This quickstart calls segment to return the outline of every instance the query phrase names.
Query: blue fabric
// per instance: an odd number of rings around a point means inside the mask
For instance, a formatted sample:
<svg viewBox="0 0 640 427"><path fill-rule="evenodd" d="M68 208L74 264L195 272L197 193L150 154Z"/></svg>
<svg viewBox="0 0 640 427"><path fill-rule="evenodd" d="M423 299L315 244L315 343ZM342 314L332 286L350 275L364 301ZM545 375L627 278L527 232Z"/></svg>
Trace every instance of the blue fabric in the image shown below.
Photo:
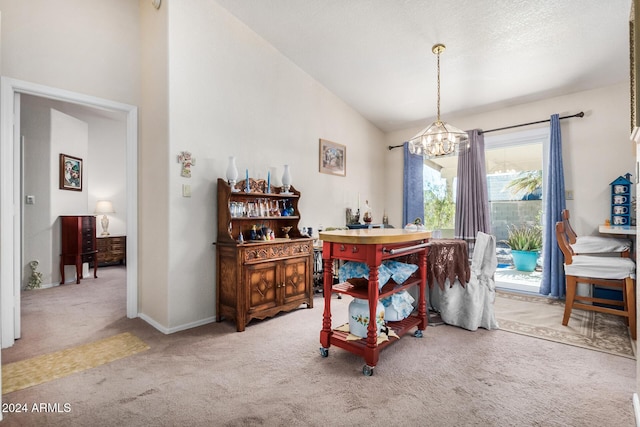
<svg viewBox="0 0 640 427"><path fill-rule="evenodd" d="M349 261L341 266L338 271L339 281L343 282L351 278L360 278L369 279L369 268L367 264L359 262ZM392 277L392 272L383 264L381 264L378 269L378 286L380 290L388 281Z"/></svg>
<svg viewBox="0 0 640 427"><path fill-rule="evenodd" d="M423 178L423 168L424 162L422 156L411 154L408 148L409 143L405 142L403 147L404 157L403 199L403 222L399 228L403 228L406 224L415 222L416 217L420 219L424 225L424 201Z"/></svg>
<svg viewBox="0 0 640 427"><path fill-rule="evenodd" d="M388 268L391 272L391 276L394 281L398 284L402 284L418 269L418 265L414 264L409 264L400 262L393 260L386 260L388 261L383 261L383 265Z"/></svg>
<svg viewBox="0 0 640 427"><path fill-rule="evenodd" d="M566 292L564 269L564 260L563 255L557 243L555 233L555 224L563 219L561 213L565 206L565 192L562 153L561 128L558 114L553 114L550 120L550 140L547 167L545 171L543 194L543 274L540 293L546 295L557 298L563 298Z"/></svg>

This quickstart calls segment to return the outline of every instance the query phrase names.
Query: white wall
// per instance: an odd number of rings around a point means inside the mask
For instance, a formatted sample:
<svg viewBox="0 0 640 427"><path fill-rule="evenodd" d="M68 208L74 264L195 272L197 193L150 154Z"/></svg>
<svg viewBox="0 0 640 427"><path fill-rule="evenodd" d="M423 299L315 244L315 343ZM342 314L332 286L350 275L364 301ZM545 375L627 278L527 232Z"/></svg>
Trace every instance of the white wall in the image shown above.
<svg viewBox="0 0 640 427"><path fill-rule="evenodd" d="M207 0L195 0L188 2L166 2L169 9L170 142L167 168L169 172L169 262L168 268L169 282L170 326L177 326L215 315L215 250L212 244L216 239L216 179L225 175L229 155L236 156L241 176L248 167L252 178L266 178L267 170L271 169L274 183L280 183L284 164L290 164L294 187L302 193L299 205L302 226L344 225L344 207L355 205L358 191L363 201L369 199L373 208L374 221L381 222L384 205L384 163L383 134L346 104L315 81L224 9ZM347 176L343 178L319 173L319 138L327 139L347 146ZM176 157L183 150L190 151L197 160L190 179L181 177ZM191 184L192 198L182 198L182 184Z"/></svg>
<svg viewBox="0 0 640 427"><path fill-rule="evenodd" d="M138 3L128 0L116 0L105 2L88 2L80 0L62 0L54 2L0 0L0 9L2 13L0 60L2 67L2 75L31 82L101 97L131 104L138 104L140 95L139 20ZM42 207L43 198L37 197L35 208ZM53 271L57 271L58 261L55 254Z"/></svg>
<svg viewBox="0 0 640 427"><path fill-rule="evenodd" d="M169 241L168 234L169 220L168 197L169 168L167 167L169 155L169 126L168 95L169 91L168 68L169 55L168 48L168 13L170 2L163 1L159 11L152 7L149 1L140 0L141 71L145 77L141 82L141 97L139 143L139 189L138 193L139 211L139 305L142 317L161 327L167 327L169 323L168 279L167 268L169 256Z"/></svg>
<svg viewBox="0 0 640 427"><path fill-rule="evenodd" d="M586 117L561 120L563 148L563 161L566 190L573 190L574 200L567 200L567 208L571 211L572 223L578 234L597 234L597 228L609 215L609 206L610 183L619 176L628 172L635 174L635 149L630 141L629 83L563 96L475 115L443 117L448 122L463 129L490 129L547 119L552 114L569 115L584 111ZM400 207L389 213L390 219L401 218L402 194L397 189L402 189L402 150L398 147L387 158L387 205ZM386 145L397 145L410 138L418 132L421 128L413 128L386 134ZM516 128L514 132L533 128ZM549 126L545 124L533 127Z"/></svg>
<svg viewBox="0 0 640 427"><path fill-rule="evenodd" d="M39 262L38 271L42 273L42 286L50 285L56 280L52 276L53 269L58 266L53 257L52 253L53 247L50 214L51 207L50 170L51 165L50 128L51 114L48 107L31 102L35 98L27 96L21 96L21 133L24 138L23 149L23 187L24 195L32 195L36 203L27 205L23 196L22 202L23 218L23 256L22 263L23 287L27 286L31 270L27 264L35 259ZM59 283L59 273L56 277Z"/></svg>
<svg viewBox="0 0 640 427"><path fill-rule="evenodd" d="M58 150L51 145L51 109L87 124L87 139L83 161L85 183L82 194L85 204L77 211L81 214L92 214L97 200L107 199L113 202L116 213L109 215L110 221L109 230L112 235L126 234L126 217L127 213L126 198L125 143L126 123L122 114L109 113L75 105L22 94L21 99L21 133L25 136L24 151L24 194L34 195L36 204L27 205L23 196L22 207L24 212L23 265L24 286L28 283L29 269L28 262L34 259L40 260L39 271L43 273L43 287L59 284L59 241L53 242L53 234L59 227L59 221L51 222L50 216L57 214L50 208L71 197L75 200L78 193L58 189ZM78 156L72 147L63 153ZM69 267L68 277L74 278L73 269ZM102 233L98 220L96 234Z"/></svg>
<svg viewBox="0 0 640 427"><path fill-rule="evenodd" d="M139 104L140 88L139 13L138 2L130 0L91 1L75 0L40 1L36 0L0 0L0 10L2 14L1 38L2 74L9 77L135 105ZM147 7L152 7L149 0L141 0Z"/></svg>
<svg viewBox="0 0 640 427"><path fill-rule="evenodd" d="M291 164L294 186L301 191L302 226L343 225L345 207L355 205L358 192L372 203L374 221L380 221L385 208L393 225L400 225L402 198L402 150L387 151L386 146L401 143L419 129L383 134L214 2L205 0L179 1L165 0L158 11L146 0L117 0L96 3L77 0L46 2L0 0L2 14L1 53L2 72L7 76L141 106L140 124L139 201L140 263L139 268L140 312L170 331L214 316L215 256L215 179L224 176L228 156L235 154L240 171L249 168L254 178L263 177L270 167L277 182L285 163ZM573 188L576 200L570 203L578 232L589 233L606 217L606 185L619 174L634 169L628 138L628 89L622 85L487 113L444 118L460 128L489 128L545 118L554 113L587 112L587 118L562 121L565 144L567 188ZM347 178L318 173L318 138L323 138L347 145ZM180 178L176 155L183 150L191 151L197 160L191 179ZM182 183L192 185L192 198L181 198ZM598 144L619 149L598 149Z"/></svg>
<svg viewBox="0 0 640 427"><path fill-rule="evenodd" d="M127 217L126 190L127 181L126 172L126 118L124 114L102 112L70 104L58 103L58 109L76 118L84 121L88 124L89 156L86 163L87 185L87 213L93 213L98 200L108 200L112 201L115 213L109 214L109 234L114 235L126 235ZM98 216L96 235L101 235L100 215Z"/></svg>
<svg viewBox="0 0 640 427"><path fill-rule="evenodd" d="M52 265L56 265L55 260L59 261L59 253L56 248L61 248L60 215L88 215L87 181L87 175L84 171L89 154L88 145L88 127L87 123L50 108L51 116L49 183L51 195L49 216L51 227L53 248L52 252L53 260ZM82 170L82 185L83 191L59 190L59 178L60 154L66 154L83 160ZM74 281L76 274L74 266L65 266L65 278L68 283ZM51 276L55 279L60 279L59 270L54 269Z"/></svg>

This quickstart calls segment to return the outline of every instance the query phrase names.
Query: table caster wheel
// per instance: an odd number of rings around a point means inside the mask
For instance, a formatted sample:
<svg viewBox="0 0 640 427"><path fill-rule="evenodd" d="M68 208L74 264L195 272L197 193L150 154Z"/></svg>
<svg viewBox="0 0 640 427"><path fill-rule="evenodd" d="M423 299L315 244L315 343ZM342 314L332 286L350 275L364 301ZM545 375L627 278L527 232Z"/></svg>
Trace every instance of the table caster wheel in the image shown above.
<svg viewBox="0 0 640 427"><path fill-rule="evenodd" d="M414 333L414 337L419 338L423 338L423 331L421 330L416 330Z"/></svg>
<svg viewBox="0 0 640 427"><path fill-rule="evenodd" d="M364 365L363 368L363 375L367 376L371 376L373 375L374 367L372 367L368 365Z"/></svg>
<svg viewBox="0 0 640 427"><path fill-rule="evenodd" d="M330 349L321 347L319 350L322 357L328 357L329 351L329 350Z"/></svg>

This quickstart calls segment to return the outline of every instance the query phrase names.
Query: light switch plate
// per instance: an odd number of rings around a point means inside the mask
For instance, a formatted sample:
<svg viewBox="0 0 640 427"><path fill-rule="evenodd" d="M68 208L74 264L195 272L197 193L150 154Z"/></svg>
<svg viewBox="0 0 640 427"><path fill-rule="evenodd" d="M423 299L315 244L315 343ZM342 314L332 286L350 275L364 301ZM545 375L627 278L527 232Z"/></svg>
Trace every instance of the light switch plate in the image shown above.
<svg viewBox="0 0 640 427"><path fill-rule="evenodd" d="M29 205L34 205L35 203L35 196L33 195L27 195L26 198L26 204Z"/></svg>
<svg viewBox="0 0 640 427"><path fill-rule="evenodd" d="M187 184L183 184L182 189L182 193L183 197L191 197L191 186Z"/></svg>

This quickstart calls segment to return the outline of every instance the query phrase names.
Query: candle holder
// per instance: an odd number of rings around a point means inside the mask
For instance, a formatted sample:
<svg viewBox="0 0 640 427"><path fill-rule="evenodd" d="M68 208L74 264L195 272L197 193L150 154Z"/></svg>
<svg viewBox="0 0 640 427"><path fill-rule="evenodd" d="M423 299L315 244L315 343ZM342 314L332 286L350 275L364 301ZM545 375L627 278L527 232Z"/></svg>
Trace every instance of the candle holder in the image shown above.
<svg viewBox="0 0 640 427"><path fill-rule="evenodd" d="M283 190L282 194L291 194L289 190L290 190L292 180L291 175L289 169L289 165L284 165L284 172L282 178Z"/></svg>

